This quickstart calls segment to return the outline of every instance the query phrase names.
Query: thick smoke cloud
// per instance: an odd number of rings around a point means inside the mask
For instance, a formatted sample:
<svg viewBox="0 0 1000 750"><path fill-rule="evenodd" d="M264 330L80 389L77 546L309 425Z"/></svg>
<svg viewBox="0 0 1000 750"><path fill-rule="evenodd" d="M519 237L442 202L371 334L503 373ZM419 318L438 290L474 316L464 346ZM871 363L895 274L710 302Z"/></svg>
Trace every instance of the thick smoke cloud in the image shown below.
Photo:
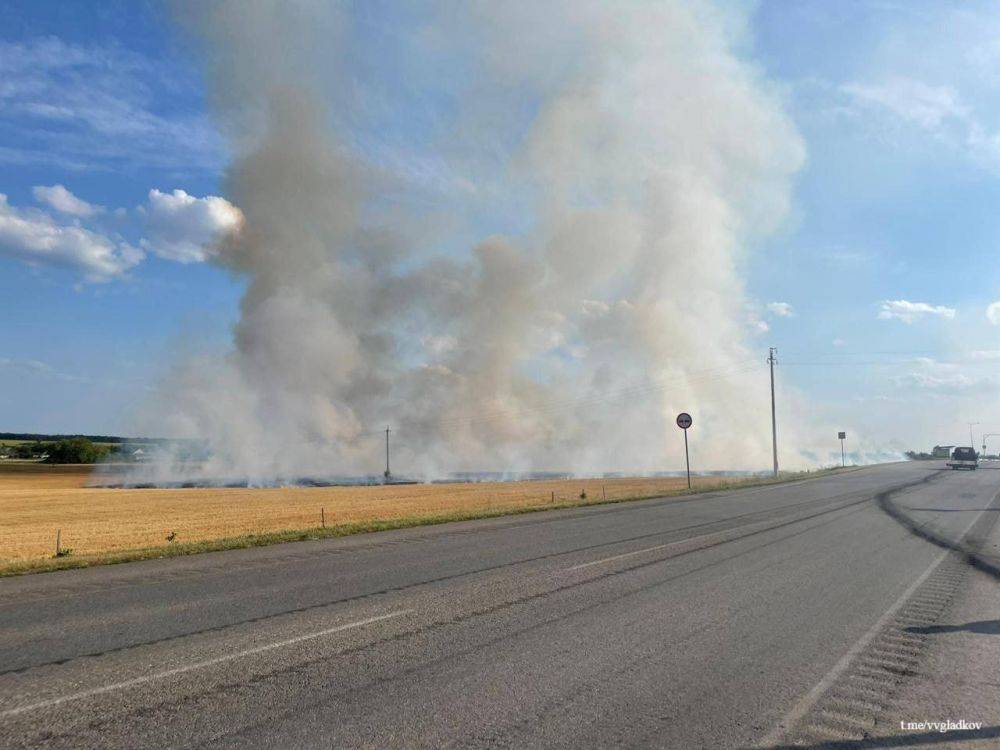
<svg viewBox="0 0 1000 750"><path fill-rule="evenodd" d="M335 8L325 3L182 3L177 15L202 46L213 102L236 156L226 178L226 197L244 213L240 231L218 248L213 260L248 280L232 352L182 364L164 386L158 431L207 439L212 457L205 475L259 478L380 472L382 426L395 429L395 469L420 476L465 470L648 471L681 466L683 453L673 417L681 409L694 413L693 461L703 468L766 468L770 461L769 403L761 346L752 344L742 272L755 241L778 228L788 210L791 179L804 160L803 145L770 84L740 53L746 43L745 17L701 2L423 4L401 11L393 38L411 95L394 100L361 63L378 56L361 6ZM406 122L409 105L433 99L448 116L419 147L425 170L414 169L383 121Z"/></svg>

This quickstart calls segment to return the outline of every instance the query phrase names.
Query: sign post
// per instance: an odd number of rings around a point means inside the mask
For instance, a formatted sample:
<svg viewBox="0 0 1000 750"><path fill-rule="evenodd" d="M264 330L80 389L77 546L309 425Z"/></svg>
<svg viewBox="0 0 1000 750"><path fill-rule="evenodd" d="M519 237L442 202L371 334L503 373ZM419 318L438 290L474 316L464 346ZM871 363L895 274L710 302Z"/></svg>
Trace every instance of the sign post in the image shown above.
<svg viewBox="0 0 1000 750"><path fill-rule="evenodd" d="M691 483L688 444L687 430L692 426L692 417L687 413L682 411L676 418L676 423L684 432L685 453L687 484L688 489L691 489Z"/></svg>
<svg viewBox="0 0 1000 750"><path fill-rule="evenodd" d="M842 468L846 466L846 459L844 445L844 441L846 438L846 432L841 430L838 434L838 438L839 438L841 442L842 456Z"/></svg>

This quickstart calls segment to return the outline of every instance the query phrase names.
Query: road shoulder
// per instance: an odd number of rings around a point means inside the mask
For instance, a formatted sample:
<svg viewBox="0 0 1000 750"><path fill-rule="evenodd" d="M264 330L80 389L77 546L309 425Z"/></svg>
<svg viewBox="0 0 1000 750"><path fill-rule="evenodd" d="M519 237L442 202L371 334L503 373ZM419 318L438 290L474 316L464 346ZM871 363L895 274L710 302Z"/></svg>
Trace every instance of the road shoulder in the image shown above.
<svg viewBox="0 0 1000 750"><path fill-rule="evenodd" d="M971 568L964 586L945 615L935 624L922 629L930 638L930 648L922 669L901 691L895 707L874 734L897 738L906 746L919 743L918 735L939 734L939 742L958 748L982 748L1000 742L1000 581L993 574ZM982 554L995 555L1000 548L1000 525L996 523L981 550ZM962 728L971 724L981 724L979 728Z"/></svg>

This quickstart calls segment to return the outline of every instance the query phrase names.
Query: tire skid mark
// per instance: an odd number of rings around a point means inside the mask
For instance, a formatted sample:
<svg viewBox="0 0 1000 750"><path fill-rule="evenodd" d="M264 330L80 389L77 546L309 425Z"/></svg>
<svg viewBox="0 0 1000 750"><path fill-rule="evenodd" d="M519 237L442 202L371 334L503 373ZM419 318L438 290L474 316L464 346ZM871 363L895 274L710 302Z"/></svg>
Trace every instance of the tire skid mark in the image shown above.
<svg viewBox="0 0 1000 750"><path fill-rule="evenodd" d="M907 515L891 498L896 492L886 492L877 497L878 507L916 536L952 552L914 593L896 615L858 656L850 667L785 736L780 748L808 745L832 746L839 742L855 742L867 739L878 724L883 723L907 680L920 673L922 664L932 643L931 636L921 629L942 619L965 582L971 566L1000 578L1000 570L979 555L978 547L997 523L999 514L991 511L1000 507L1000 491L995 494L987 508L959 541L949 540L928 524L919 522Z"/></svg>

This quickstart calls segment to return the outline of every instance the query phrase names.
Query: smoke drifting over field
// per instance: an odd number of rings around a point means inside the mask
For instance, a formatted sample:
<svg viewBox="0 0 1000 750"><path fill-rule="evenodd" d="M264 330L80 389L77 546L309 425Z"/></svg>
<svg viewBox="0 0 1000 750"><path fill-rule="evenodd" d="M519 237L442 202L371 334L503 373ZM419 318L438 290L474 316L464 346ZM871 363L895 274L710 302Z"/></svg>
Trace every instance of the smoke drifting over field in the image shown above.
<svg viewBox="0 0 1000 750"><path fill-rule="evenodd" d="M695 414L691 456L701 468L767 468L770 454L764 342L754 340L741 269L756 238L775 230L788 209L791 178L804 159L803 145L765 78L741 58L746 18L701 2L607 4L594 2L419 4L389 29L359 5L332 11L326 2L244 3L181 4L177 15L201 44L214 105L234 153L224 195L245 214L240 230L219 248L214 261L248 279L231 353L187 362L163 385L160 431L207 439L212 453L208 476L262 477L381 472L383 426L393 427L394 470L425 475L464 470L646 471L683 466L683 447L672 417L682 409ZM389 86L373 61L393 67L403 82Z"/></svg>

